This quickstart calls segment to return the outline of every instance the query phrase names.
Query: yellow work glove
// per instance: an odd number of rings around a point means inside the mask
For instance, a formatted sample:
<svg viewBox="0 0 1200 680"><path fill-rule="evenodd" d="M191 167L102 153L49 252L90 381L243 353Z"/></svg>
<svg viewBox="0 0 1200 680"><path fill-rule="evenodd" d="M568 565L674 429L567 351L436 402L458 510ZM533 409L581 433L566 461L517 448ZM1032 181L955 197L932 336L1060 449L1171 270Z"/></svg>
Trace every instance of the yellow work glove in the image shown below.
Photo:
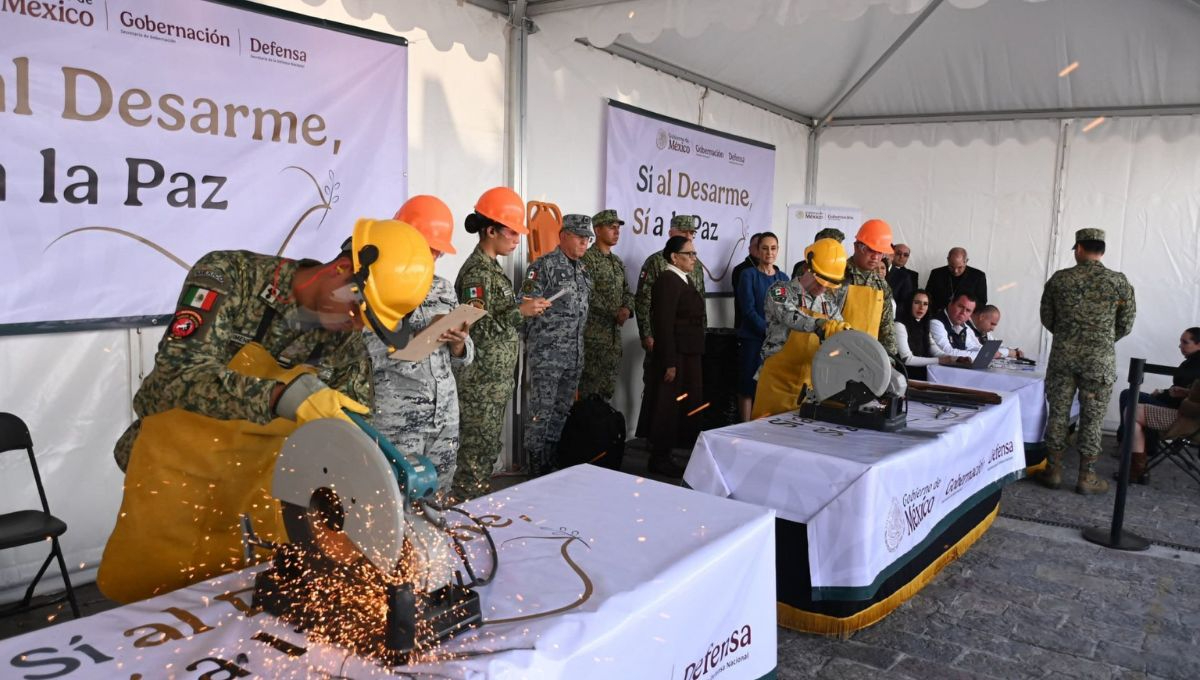
<svg viewBox="0 0 1200 680"><path fill-rule="evenodd" d="M339 418L350 421L343 409L362 414L370 413L368 407L333 389L311 374L305 373L289 383L280 396L275 409L278 416L294 420L299 424L322 418Z"/></svg>
<svg viewBox="0 0 1200 680"><path fill-rule="evenodd" d="M833 335L839 332L852 329L851 325L843 321L833 320L826 320L823 327L823 332L824 340L828 340Z"/></svg>

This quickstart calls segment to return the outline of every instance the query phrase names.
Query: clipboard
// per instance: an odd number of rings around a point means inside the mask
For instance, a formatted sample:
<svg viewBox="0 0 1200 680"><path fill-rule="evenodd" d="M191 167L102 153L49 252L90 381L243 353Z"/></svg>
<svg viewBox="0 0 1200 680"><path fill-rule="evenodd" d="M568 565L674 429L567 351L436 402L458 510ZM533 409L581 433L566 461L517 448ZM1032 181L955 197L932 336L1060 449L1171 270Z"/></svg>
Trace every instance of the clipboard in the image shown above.
<svg viewBox="0 0 1200 680"><path fill-rule="evenodd" d="M461 326L465 323L470 326L487 314L486 310L473 306L460 304L449 313L436 321L411 338L406 347L389 354L389 359L413 362L418 362L423 360L444 344L437 339L447 330Z"/></svg>

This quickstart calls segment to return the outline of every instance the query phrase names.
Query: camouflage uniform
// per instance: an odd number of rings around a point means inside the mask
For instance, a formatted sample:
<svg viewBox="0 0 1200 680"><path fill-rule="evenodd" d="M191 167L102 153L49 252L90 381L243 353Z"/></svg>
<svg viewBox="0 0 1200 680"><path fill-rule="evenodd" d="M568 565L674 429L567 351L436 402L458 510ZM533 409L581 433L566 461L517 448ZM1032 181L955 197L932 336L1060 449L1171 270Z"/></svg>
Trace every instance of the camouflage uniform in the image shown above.
<svg viewBox="0 0 1200 680"><path fill-rule="evenodd" d="M451 494L457 500L471 499L489 493L491 475L502 450L502 434L505 410L515 387L515 372L519 350L518 330L524 322L510 280L497 261L476 247L460 269L455 285L459 300L486 310L488 314L475 323L471 329L475 350L474 362L456 373L460 410L460 443Z"/></svg>
<svg viewBox="0 0 1200 680"><path fill-rule="evenodd" d="M581 396L598 395L608 401L614 396L616 377L622 358L621 327L616 321L617 312L622 308L628 309L632 316L634 300L628 284L624 262L614 253L604 254L594 243L585 253L582 260L593 283L584 335L585 343L584 369L579 388ZM593 223L602 224L601 218L610 218L606 221L617 221L616 211L604 211L593 218Z"/></svg>
<svg viewBox="0 0 1200 680"><path fill-rule="evenodd" d="M374 426L403 453L415 453L431 458L438 472L438 493L449 493L454 474L459 441L459 407L456 383L452 370L464 368L474 359L474 342L467 337L464 357L454 357L445 343L420 362L389 359L387 346L373 333L366 333L366 342L374 368L375 408ZM411 315L410 322L414 332L419 332L433 323L435 316L448 314L459 304L452 283L436 275L425 300Z"/></svg>
<svg viewBox="0 0 1200 680"><path fill-rule="evenodd" d="M555 465L556 447L579 385L584 363L584 329L588 315L591 279L582 260L570 260L559 247L532 263L522 289L522 296L548 297L564 290L568 291L553 302L545 312L529 321L526 335L529 397L524 434L524 444L532 469L537 473ZM569 217L585 217L568 215L564 217L564 231Z"/></svg>
<svg viewBox="0 0 1200 680"><path fill-rule="evenodd" d="M840 243L844 242L845 238L845 234L841 230L834 228L824 228L817 232L814 238L814 242L826 238L830 238L834 239Z"/></svg>
<svg viewBox="0 0 1200 680"><path fill-rule="evenodd" d="M1100 454L1101 424L1116 377L1115 342L1131 332L1136 311L1134 289L1123 274L1107 269L1100 261L1084 261L1054 274L1046 284L1041 298L1040 313L1042 323L1054 336L1049 360L1045 387L1049 410L1045 438L1046 450L1060 454L1066 447L1069 413L1075 390L1079 390L1080 408L1077 445L1081 457L1094 459ZM1079 232L1087 240L1097 233L1103 241L1103 231L1085 228ZM1091 471L1094 464L1084 462Z"/></svg>
<svg viewBox="0 0 1200 680"><path fill-rule="evenodd" d="M660 274L666 270L668 264L660 249L647 257L641 268L635 296L634 314L638 325L640 339L652 337L651 316L651 293L655 282ZM704 297L706 290L703 265L697 256L693 270L687 276L697 291ZM670 228L690 232L696 232L695 219L690 215L677 215L670 221ZM647 352L643 361L643 376L649 369L651 353ZM707 311L705 310L703 325L707 329Z"/></svg>
<svg viewBox="0 0 1200 680"><path fill-rule="evenodd" d="M266 424L276 417L271 408L271 394L278 381L248 377L226 367L243 345L255 339L283 366L314 362L324 383L367 406L373 403L370 361L360 333L293 327L300 308L291 298L293 278L298 267L322 264L311 260L295 261L243 251L216 251L204 255L187 274L177 312L159 344L154 367L134 396L133 407L138 416L117 442L113 456L124 471L143 417L177 408L214 418Z"/></svg>
<svg viewBox="0 0 1200 680"><path fill-rule="evenodd" d="M883 300L878 340L890 356L897 356L898 350L894 327L894 311L891 303L892 297L892 290L885 280L876 272L860 269L851 258L847 261L843 289L848 285L859 285L883 291Z"/></svg>
<svg viewBox="0 0 1200 680"><path fill-rule="evenodd" d="M762 356L764 361L782 348L786 343L791 331L816 333L823 342L825 319L809 315L809 310L821 313L834 320L842 320L841 312L846 300L847 286L826 291L816 296L809 294L796 278L790 281L771 285L764 306L764 314L767 321L766 337L762 346Z"/></svg>

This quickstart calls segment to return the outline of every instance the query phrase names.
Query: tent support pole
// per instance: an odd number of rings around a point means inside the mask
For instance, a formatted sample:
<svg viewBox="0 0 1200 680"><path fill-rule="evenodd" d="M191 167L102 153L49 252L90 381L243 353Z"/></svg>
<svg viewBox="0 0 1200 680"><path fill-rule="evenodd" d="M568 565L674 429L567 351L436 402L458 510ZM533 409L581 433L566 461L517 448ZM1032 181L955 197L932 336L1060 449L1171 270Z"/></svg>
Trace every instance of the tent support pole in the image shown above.
<svg viewBox="0 0 1200 680"><path fill-rule="evenodd" d="M1060 120L1056 154L1052 196L1052 209L1045 275L1045 281L1056 271L1058 258L1063 240L1061 223L1064 210L1064 200L1071 141L1073 137L1072 130L1074 121L1069 119ZM1047 358L1050 347L1050 333L1041 326L1039 337L1039 356Z"/></svg>
<svg viewBox="0 0 1200 680"><path fill-rule="evenodd" d="M809 132L806 159L805 203L811 205L816 203L817 195L817 183L819 159L819 140L821 127L813 127Z"/></svg>
<svg viewBox="0 0 1200 680"><path fill-rule="evenodd" d="M505 144L506 152L505 183L524 198L527 198L527 158L528 40L532 26L527 14L527 0L514 0L509 6L506 84L506 109ZM522 439L525 406L521 398L524 369L523 353L519 353L510 426L512 444L504 466L511 470L522 467L528 462ZM527 242L523 238L507 262L513 280L522 281L525 275L527 252Z"/></svg>
<svg viewBox="0 0 1200 680"><path fill-rule="evenodd" d="M929 17L945 0L932 0L917 17L885 51L867 71L854 83L820 119L816 125L817 129L829 124L835 114L847 100L851 98L890 58Z"/></svg>

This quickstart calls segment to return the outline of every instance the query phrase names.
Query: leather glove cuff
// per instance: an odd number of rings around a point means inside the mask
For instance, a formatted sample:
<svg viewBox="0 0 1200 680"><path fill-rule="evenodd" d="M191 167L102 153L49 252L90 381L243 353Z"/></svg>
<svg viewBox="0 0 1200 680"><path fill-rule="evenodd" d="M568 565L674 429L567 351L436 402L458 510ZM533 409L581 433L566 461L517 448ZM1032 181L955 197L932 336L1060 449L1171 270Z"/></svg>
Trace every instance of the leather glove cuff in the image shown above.
<svg viewBox="0 0 1200 680"><path fill-rule="evenodd" d="M316 376L310 373L303 373L290 382L284 389L276 403L275 410L277 416L289 419L296 420L298 407L315 393L329 387Z"/></svg>

